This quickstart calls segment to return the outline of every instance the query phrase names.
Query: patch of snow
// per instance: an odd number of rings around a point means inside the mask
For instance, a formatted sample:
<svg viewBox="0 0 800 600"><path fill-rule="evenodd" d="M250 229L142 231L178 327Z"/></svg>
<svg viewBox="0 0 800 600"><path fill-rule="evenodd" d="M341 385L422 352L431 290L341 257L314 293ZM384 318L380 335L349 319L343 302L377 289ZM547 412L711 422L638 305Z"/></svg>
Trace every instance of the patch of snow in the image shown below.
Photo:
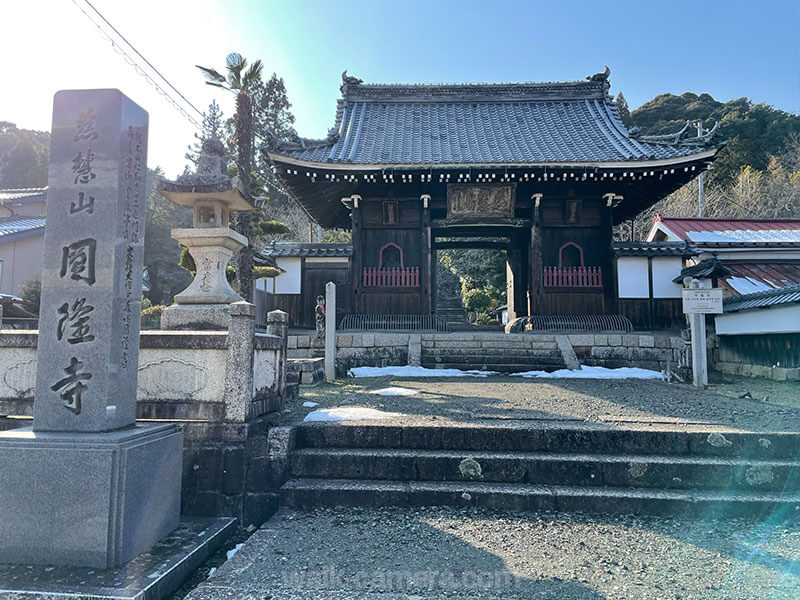
<svg viewBox="0 0 800 600"><path fill-rule="evenodd" d="M418 394L421 391L415 389L399 387L388 387L373 391L369 391L368 393L380 395L385 396L409 396Z"/></svg>
<svg viewBox="0 0 800 600"><path fill-rule="evenodd" d="M401 416L397 413L384 412L376 409L361 407L337 407L332 409L317 410L309 413L304 419L305 422L328 422L389 419L394 417Z"/></svg>
<svg viewBox="0 0 800 600"><path fill-rule="evenodd" d="M388 367L357 367L353 368L348 371L348 376L355 377L376 377L381 376L424 377L484 377L497 374L495 371L463 370L455 369L432 369L416 366L392 366Z"/></svg>
<svg viewBox="0 0 800 600"><path fill-rule="evenodd" d="M318 406L318 403L313 402L309 401L305 401L302 406L305 407L312 408Z"/></svg>
<svg viewBox="0 0 800 600"><path fill-rule="evenodd" d="M800 241L800 230L743 230L705 231L687 231L686 234L690 241L697 243L709 242L795 242Z"/></svg>
<svg viewBox="0 0 800 600"><path fill-rule="evenodd" d="M217 567L213 567L209 570L208 577L209 577L213 576L216 571L217 571Z"/></svg>
<svg viewBox="0 0 800 600"><path fill-rule="evenodd" d="M238 543L233 549L229 550L226 554L227 560L230 560L244 545L244 543Z"/></svg>
<svg viewBox="0 0 800 600"><path fill-rule="evenodd" d="M663 374L659 372L640 368L623 368L609 369L604 367L590 366L584 366L579 370L574 370L563 369L552 372L538 371L530 371L511 374L514 376L519 376L527 378L574 378L579 379L583 378L590 379L664 379Z"/></svg>

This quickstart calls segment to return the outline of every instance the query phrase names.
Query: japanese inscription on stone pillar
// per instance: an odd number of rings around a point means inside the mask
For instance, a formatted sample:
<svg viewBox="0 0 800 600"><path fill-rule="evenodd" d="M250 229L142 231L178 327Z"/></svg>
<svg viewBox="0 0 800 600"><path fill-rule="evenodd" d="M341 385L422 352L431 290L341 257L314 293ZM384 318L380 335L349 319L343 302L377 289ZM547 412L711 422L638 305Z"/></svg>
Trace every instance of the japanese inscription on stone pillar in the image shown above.
<svg viewBox="0 0 800 600"><path fill-rule="evenodd" d="M117 90L58 91L54 103L39 328L37 380L34 404L34 430L100 432L134 425L139 341L139 320L142 282L147 126L148 114Z"/></svg>

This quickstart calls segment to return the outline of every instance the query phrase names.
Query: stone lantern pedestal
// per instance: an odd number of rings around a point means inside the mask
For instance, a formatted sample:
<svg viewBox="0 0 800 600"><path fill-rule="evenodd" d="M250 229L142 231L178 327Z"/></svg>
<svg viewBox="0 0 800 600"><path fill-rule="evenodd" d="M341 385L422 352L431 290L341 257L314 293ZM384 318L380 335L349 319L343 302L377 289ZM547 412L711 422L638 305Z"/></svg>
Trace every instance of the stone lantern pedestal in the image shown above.
<svg viewBox="0 0 800 600"><path fill-rule="evenodd" d="M223 146L218 140L208 140L204 143L196 174L181 176L176 182L160 181L157 188L171 202L193 208L193 227L173 229L170 236L189 250L196 267L194 280L186 289L175 296L175 304L162 312L161 325L163 329L227 329L230 323L229 304L243 300L227 282L226 269L235 253L248 245L248 239L228 227L230 211L255 209L224 173Z"/></svg>

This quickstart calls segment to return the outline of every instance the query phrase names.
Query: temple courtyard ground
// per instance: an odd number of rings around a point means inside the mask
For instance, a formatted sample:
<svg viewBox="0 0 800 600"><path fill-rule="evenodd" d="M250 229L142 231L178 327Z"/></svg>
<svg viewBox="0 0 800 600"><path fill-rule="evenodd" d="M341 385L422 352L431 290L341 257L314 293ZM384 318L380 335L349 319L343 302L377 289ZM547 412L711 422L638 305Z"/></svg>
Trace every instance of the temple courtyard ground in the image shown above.
<svg viewBox="0 0 800 600"><path fill-rule="evenodd" d="M391 600L429 598L677 599L792 599L800 597L800 520L784 511L763 519L589 514L542 511L524 513L468 507L331 507L302 510L283 509L245 541L230 558L220 552L176 597L191 600L342 599ZM800 432L800 391L798 384L732 377L714 381L709 390L697 390L688 385L649 380L540 380L511 377L420 379L387 376L375 378L349 379L305 389L286 417L287 423L298 422L315 410L367 408L398 415L388 419L394 423L464 422L527 422L544 427L564 422L614 428ZM397 389L417 391L412 395L397 395Z"/></svg>

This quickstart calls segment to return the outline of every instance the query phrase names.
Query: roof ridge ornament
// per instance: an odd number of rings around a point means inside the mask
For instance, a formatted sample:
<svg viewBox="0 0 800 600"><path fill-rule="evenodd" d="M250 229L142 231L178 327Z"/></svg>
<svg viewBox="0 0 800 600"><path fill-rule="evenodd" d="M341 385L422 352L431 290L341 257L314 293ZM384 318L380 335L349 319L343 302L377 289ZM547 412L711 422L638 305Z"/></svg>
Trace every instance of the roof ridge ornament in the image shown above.
<svg viewBox="0 0 800 600"><path fill-rule="evenodd" d="M687 120L685 125L680 131L669 134L654 135L642 136L632 130L629 130L630 135L641 141L656 144L669 145L703 146L711 143L719 130L719 121L715 121L714 126L709 130L701 132L702 126L698 127L698 134L693 137L687 137L690 129L694 125L691 120Z"/></svg>
<svg viewBox="0 0 800 600"><path fill-rule="evenodd" d="M342 73L342 85L340 86L340 90L344 96L347 91L347 86L352 85L358 85L364 82L363 80L357 77L347 75L347 68Z"/></svg>
<svg viewBox="0 0 800 600"><path fill-rule="evenodd" d="M611 71L608 65L604 65L604 69L603 72L596 73L585 78L589 81L595 82L604 81L608 81Z"/></svg>

